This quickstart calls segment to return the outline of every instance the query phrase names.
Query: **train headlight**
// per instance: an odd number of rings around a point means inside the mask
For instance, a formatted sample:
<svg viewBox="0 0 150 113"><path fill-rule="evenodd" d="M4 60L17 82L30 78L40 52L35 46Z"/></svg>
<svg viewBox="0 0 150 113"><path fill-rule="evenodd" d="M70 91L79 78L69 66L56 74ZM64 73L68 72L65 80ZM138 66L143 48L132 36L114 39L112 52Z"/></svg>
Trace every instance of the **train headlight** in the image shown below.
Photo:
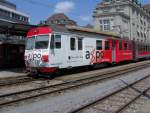
<svg viewBox="0 0 150 113"><path fill-rule="evenodd" d="M49 60L48 56L49 57L48 55L42 55L42 61L44 62L48 62Z"/></svg>

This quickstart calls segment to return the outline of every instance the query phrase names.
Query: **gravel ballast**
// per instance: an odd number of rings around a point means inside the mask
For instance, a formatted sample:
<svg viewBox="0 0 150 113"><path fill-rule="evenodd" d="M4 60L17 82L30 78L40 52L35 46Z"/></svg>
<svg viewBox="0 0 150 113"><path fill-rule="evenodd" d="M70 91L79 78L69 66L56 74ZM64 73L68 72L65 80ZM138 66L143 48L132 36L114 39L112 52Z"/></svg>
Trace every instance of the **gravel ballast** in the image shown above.
<svg viewBox="0 0 150 113"><path fill-rule="evenodd" d="M108 81L101 83L100 83L86 87L74 90L75 91L68 91L59 95L55 96L51 96L41 101L34 102L29 104L24 103L26 104L19 106L19 105L15 107L10 107L2 108L0 111L0 113L68 113L73 110L81 106L97 99L102 97L111 92L119 89L126 86L122 81L122 80L129 84L146 76L150 74L150 68L146 68L135 72L131 73L128 74L123 77L122 77Z"/></svg>

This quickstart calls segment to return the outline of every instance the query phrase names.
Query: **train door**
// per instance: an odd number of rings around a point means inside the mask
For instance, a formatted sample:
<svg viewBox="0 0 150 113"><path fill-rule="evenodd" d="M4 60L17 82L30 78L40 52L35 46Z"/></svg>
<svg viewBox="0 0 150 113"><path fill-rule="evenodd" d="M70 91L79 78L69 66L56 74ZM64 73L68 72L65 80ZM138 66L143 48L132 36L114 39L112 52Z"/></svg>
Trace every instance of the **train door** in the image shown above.
<svg viewBox="0 0 150 113"><path fill-rule="evenodd" d="M112 63L115 63L116 59L116 45L115 40L112 40Z"/></svg>
<svg viewBox="0 0 150 113"><path fill-rule="evenodd" d="M51 55L50 62L52 66L61 68L62 64L63 66L64 60L63 61L64 58L63 47L63 43L62 43L64 36L64 35L59 34L55 34L51 36L51 40L50 47L51 48L50 53Z"/></svg>
<svg viewBox="0 0 150 113"><path fill-rule="evenodd" d="M77 66L81 66L83 61L83 37L73 36L74 37L70 37L69 40L69 48L67 60L68 66L72 67Z"/></svg>

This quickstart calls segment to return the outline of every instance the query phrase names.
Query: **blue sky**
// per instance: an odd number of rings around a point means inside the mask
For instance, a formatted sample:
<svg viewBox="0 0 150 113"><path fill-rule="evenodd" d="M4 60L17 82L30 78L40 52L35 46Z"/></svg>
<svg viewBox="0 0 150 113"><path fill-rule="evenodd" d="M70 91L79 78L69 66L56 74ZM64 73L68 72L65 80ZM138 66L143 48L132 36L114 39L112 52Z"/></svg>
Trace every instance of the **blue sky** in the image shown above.
<svg viewBox="0 0 150 113"><path fill-rule="evenodd" d="M78 24L79 25L85 25L89 23L91 23L92 19L92 12L96 5L96 4L100 2L102 0L7 0L17 5L17 10L18 10L27 14L30 15L30 23L33 24L37 24L41 21L39 20L44 20L53 14L53 13L58 12L64 12L67 16L73 20L75 20ZM150 3L150 1L148 0L140 0L144 3L142 4Z"/></svg>

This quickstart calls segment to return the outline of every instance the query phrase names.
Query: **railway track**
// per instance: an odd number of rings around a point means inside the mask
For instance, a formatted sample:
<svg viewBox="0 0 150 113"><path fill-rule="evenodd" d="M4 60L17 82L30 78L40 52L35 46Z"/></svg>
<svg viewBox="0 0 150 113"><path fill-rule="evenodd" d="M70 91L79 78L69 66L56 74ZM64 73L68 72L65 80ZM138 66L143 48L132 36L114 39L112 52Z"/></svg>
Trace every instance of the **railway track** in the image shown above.
<svg viewBox="0 0 150 113"><path fill-rule="evenodd" d="M132 72L136 70L137 70L150 66L149 62L144 64L138 65L134 65L127 67L121 69L117 71L113 71L107 72L106 73L102 75L98 73L90 74L92 75L82 78L80 78L76 80L69 81L62 83L54 85L53 85L42 87L37 88L23 91L17 92L1 95L0 96L0 106L2 107L6 105L8 105L22 101L29 99L31 99L42 96L50 94L58 93L62 91L71 90L69 89L77 88L85 86L92 84L95 84L100 82L104 82L104 80L113 79L115 77L122 76L124 74Z"/></svg>
<svg viewBox="0 0 150 113"><path fill-rule="evenodd" d="M150 91L150 75L147 76L131 84L128 84L122 80L121 80L125 85L126 83L126 87L123 88L111 93L107 95L102 98L100 98L81 107L70 112L73 113L123 113L125 109L126 111L127 109L127 107L134 103L134 102L142 96L146 96L149 98L149 96L147 96L147 92ZM132 110L131 112L133 112Z"/></svg>

